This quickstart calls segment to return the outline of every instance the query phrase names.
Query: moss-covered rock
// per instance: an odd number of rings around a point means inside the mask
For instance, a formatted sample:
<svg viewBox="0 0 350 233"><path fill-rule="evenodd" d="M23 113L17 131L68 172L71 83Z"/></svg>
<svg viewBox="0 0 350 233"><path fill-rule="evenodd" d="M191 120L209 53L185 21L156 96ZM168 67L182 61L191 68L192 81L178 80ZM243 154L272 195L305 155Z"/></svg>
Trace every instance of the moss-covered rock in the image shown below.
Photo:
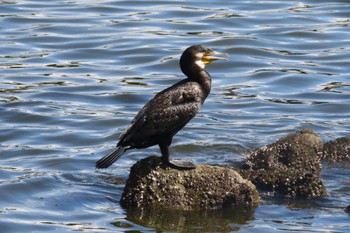
<svg viewBox="0 0 350 233"><path fill-rule="evenodd" d="M161 158L153 156L141 160L134 165L131 169L130 175L123 193L121 201L122 206L127 207L163 206L168 208L189 209L213 209L241 205L253 205L259 201L259 195L253 184L249 181L244 179L234 170L228 166L198 165L195 169L189 170L180 170L170 168L164 164Z"/></svg>
<svg viewBox="0 0 350 233"><path fill-rule="evenodd" d="M321 165L320 160L320 154L323 150L323 141L316 133L308 129L306 129L290 134L283 138L252 153L242 167L246 170L240 172L242 176L250 180L260 189L271 191L277 191L282 194L295 198L299 197L306 198L312 198L327 195L326 190L320 178Z"/></svg>
<svg viewBox="0 0 350 233"><path fill-rule="evenodd" d="M342 137L325 143L324 148L324 152L322 155L322 159L326 161L334 162L345 161L349 161L350 159L350 137Z"/></svg>

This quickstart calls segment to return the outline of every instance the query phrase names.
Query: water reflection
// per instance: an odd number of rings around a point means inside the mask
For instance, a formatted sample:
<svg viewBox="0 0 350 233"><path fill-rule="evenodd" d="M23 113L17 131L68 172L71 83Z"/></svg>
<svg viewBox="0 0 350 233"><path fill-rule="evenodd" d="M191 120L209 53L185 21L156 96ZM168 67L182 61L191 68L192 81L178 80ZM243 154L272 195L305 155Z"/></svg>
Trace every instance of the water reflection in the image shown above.
<svg viewBox="0 0 350 233"><path fill-rule="evenodd" d="M148 228L156 229L157 232L228 232L237 231L240 229L240 225L243 225L254 219L254 215L255 207L234 207L236 208L231 208L219 210L193 211L170 210L152 208L132 209L126 211L126 219L132 222ZM114 222L114 226L119 226L120 222Z"/></svg>

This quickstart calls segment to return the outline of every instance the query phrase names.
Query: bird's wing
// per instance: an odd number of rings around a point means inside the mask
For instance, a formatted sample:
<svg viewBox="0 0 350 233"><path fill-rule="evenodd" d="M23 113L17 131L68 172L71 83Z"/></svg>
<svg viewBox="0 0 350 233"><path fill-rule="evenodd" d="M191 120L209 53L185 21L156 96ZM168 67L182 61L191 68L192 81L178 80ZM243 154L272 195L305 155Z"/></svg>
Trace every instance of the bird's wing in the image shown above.
<svg viewBox="0 0 350 233"><path fill-rule="evenodd" d="M147 116L152 110L154 107L155 109L155 104L151 103L153 101L149 101L138 113L134 118L129 126L120 134L119 138L120 142L124 141L128 141L134 134L139 128L142 128L142 125L146 122Z"/></svg>
<svg viewBox="0 0 350 233"><path fill-rule="evenodd" d="M165 134L175 134L182 128L194 117L201 107L202 102L198 100L198 92L199 90L191 88L190 89L185 86L180 89L178 85L175 92L169 89L159 93L145 105L135 117L128 128L124 130L120 137L120 143L135 139L141 137L146 137Z"/></svg>

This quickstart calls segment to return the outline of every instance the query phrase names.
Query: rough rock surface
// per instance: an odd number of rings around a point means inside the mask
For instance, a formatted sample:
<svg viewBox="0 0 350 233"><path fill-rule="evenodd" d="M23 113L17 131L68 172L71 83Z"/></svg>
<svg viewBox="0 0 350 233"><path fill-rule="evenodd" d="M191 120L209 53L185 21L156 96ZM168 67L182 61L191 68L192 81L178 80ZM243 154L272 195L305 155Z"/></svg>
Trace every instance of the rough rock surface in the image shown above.
<svg viewBox="0 0 350 233"><path fill-rule="evenodd" d="M323 150L323 141L316 133L308 129L306 129L290 134L283 138L252 153L243 165L243 170L240 175L250 180L260 189L271 191L276 191L283 195L289 196L293 198L312 198L327 195L326 190L320 178L321 165L320 162L320 155Z"/></svg>
<svg viewBox="0 0 350 233"><path fill-rule="evenodd" d="M326 161L334 162L345 161L350 161L350 137L342 137L325 143L324 148L324 152L322 156L322 159Z"/></svg>
<svg viewBox="0 0 350 233"><path fill-rule="evenodd" d="M159 157L152 156L141 160L132 167L127 183L122 196L121 203L123 207L140 207L153 206L151 207L163 206L168 208L189 209L213 209L241 205L253 205L259 201L259 195L255 187L251 182L244 179L232 168L225 166L203 165L197 165L196 169L188 170L184 170L172 169L165 165Z"/></svg>

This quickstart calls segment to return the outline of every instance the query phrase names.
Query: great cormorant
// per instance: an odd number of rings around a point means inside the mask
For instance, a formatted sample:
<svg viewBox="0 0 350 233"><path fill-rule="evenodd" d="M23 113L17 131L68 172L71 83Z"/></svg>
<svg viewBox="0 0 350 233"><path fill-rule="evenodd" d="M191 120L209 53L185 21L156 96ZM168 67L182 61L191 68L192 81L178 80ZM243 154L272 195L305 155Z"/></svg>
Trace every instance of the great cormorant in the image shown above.
<svg viewBox="0 0 350 233"><path fill-rule="evenodd" d="M159 145L162 157L168 165L178 168L190 169L195 168L194 164L188 161L180 160L173 160L169 159L169 147L172 141L173 136L187 124L196 114L210 92L211 88L211 77L208 72L204 69L206 65L216 60L227 60L227 55L215 52L213 50L200 45L193 45L185 50L180 59L180 66L182 71L187 77L187 78L160 92L153 97L140 111L135 117L130 124L121 134L116 148L111 152L96 162L96 168L106 168L111 165L123 155L125 151L135 148L139 149L149 147L155 145Z"/></svg>

